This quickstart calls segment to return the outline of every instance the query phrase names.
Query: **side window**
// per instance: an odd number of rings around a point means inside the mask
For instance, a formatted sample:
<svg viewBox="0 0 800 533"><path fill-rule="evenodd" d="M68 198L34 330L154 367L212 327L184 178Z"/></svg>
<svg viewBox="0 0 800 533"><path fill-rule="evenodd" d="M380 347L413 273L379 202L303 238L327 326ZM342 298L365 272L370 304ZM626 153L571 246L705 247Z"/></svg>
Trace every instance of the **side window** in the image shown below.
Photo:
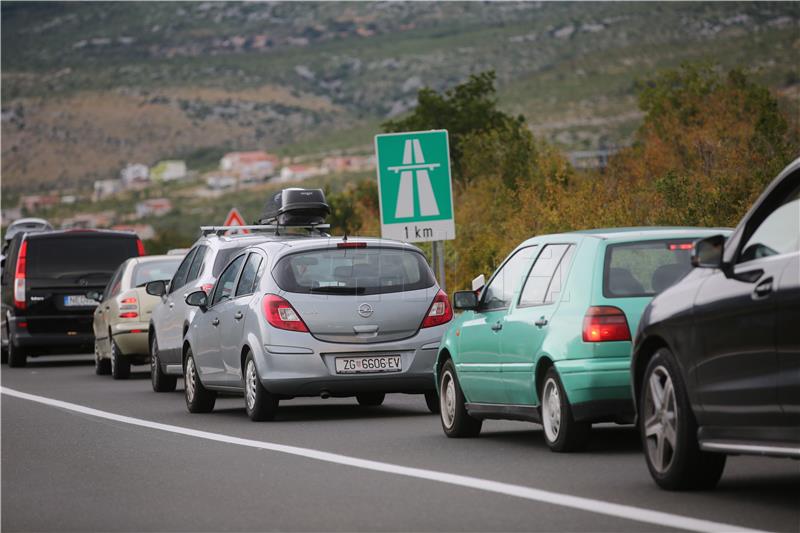
<svg viewBox="0 0 800 533"><path fill-rule="evenodd" d="M560 295L562 280L561 270L559 264L568 248L573 248L567 244L551 244L544 247L535 262L526 280L518 303L519 307L538 305L551 302ZM557 282L550 291L552 282ZM554 275L558 271L558 280ZM566 267L563 272L566 273Z"/></svg>
<svg viewBox="0 0 800 533"><path fill-rule="evenodd" d="M256 253L251 253L248 258L241 275L238 284L235 294L236 297L243 295L251 294L253 291L257 276L262 260L261 256Z"/></svg>
<svg viewBox="0 0 800 533"><path fill-rule="evenodd" d="M203 263L206 254L208 250L208 246L199 246L192 261L192 262L187 274L186 283L189 283L197 279L198 275Z"/></svg>
<svg viewBox="0 0 800 533"><path fill-rule="evenodd" d="M494 276L484 291L482 301L481 310L503 309L509 307L515 292L532 258L535 254L536 246L531 246L517 250L501 267Z"/></svg>
<svg viewBox="0 0 800 533"><path fill-rule="evenodd" d="M758 226L743 246L738 261L740 263L764 257L800 251L800 187L797 187L786 196L779 204Z"/></svg>
<svg viewBox="0 0 800 533"><path fill-rule="evenodd" d="M213 306L225 300L230 299L233 294L236 280L238 274L244 261L246 256L243 254L234 259L223 271L217 281L214 289L214 293L211 304Z"/></svg>
<svg viewBox="0 0 800 533"><path fill-rule="evenodd" d="M187 255L181 263L178 268L170 283L170 292L174 292L186 284L187 276L192 261L197 251L197 248L193 248Z"/></svg>
<svg viewBox="0 0 800 533"><path fill-rule="evenodd" d="M104 291L103 296L103 300L113 297L119 294L121 286L121 282L122 274L125 268L125 263L123 263L114 273L108 283Z"/></svg>

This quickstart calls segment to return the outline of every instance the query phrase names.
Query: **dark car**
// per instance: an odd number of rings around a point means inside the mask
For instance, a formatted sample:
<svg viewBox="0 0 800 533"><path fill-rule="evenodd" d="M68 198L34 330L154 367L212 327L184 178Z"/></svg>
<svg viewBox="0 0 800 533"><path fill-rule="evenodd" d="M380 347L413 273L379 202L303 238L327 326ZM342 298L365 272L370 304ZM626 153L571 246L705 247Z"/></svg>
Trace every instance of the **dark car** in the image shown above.
<svg viewBox="0 0 800 533"><path fill-rule="evenodd" d="M49 231L31 234L19 233L12 239L2 276L3 353L10 366L25 366L28 357L46 353L91 353L94 341L92 326L94 308L98 303L87 296L89 291L102 291L113 273L125 259L145 254L141 240L134 233L96 230L70 230L66 231Z"/></svg>
<svg viewBox="0 0 800 533"><path fill-rule="evenodd" d="M695 242L692 261L694 268L684 279L656 297L645 310L634 343L632 361L634 396L638 403L638 422L649 469L657 484L666 489L712 488L721 477L727 454L756 454L800 458L800 159L795 160L771 183L727 240L718 235Z"/></svg>

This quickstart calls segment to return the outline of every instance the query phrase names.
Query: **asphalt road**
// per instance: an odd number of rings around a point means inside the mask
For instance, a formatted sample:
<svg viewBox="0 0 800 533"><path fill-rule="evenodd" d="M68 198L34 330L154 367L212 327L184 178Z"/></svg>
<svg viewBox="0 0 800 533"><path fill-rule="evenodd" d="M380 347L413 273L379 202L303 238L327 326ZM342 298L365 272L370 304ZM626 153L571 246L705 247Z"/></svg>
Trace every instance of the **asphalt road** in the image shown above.
<svg viewBox="0 0 800 533"><path fill-rule="evenodd" d="M800 532L800 461L751 457L731 457L719 487L711 492L669 493L660 490L650 481L634 429L609 425L595 428L590 450L579 454L552 454L543 443L540 426L518 422L488 421L478 439L455 440L444 437L437 416L429 414L421 396L390 395L382 407L365 409L349 399L303 399L284 402L275 422L253 423L245 416L242 398L221 398L212 414L192 415L186 411L182 389L170 394L153 394L145 366L127 382L95 375L89 358L34 358L25 369L2 368L2 531L657 531L674 529L685 518L707 520L691 524L702 530L724 530L729 525L775 531ZM70 403L76 406L56 406L10 395L11 390ZM640 518L654 511L666 513L654 523ZM87 407L102 411L101 417L85 411ZM453 482L449 474L467 476ZM563 495L585 498L573 502ZM320 457L319 451L340 455ZM421 469L408 474L402 467ZM363 465L359 459L381 462Z"/></svg>

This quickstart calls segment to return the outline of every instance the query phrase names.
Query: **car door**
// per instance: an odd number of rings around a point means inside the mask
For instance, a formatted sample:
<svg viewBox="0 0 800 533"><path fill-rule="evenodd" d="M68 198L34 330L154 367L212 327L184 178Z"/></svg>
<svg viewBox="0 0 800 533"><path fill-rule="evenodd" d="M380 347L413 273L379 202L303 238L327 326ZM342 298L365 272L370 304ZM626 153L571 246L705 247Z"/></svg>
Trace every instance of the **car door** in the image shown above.
<svg viewBox="0 0 800 533"><path fill-rule="evenodd" d="M507 403L508 399L501 373L502 360L500 347L504 317L507 313L524 273L527 273L533 255L535 251L535 246L527 246L515 250L495 273L483 291L479 307L473 311L466 311L471 314L461 324L459 334L459 361L457 367L460 383L466 397L471 403Z"/></svg>
<svg viewBox="0 0 800 533"><path fill-rule="evenodd" d="M572 257L575 246L570 244L548 244L542 248L524 282L517 301L508 314L503 318L502 355L503 362L502 369L503 380L510 403L518 405L534 405L538 398L535 386L535 364L543 342L550 328L550 322L563 294Z"/></svg>
<svg viewBox="0 0 800 533"><path fill-rule="evenodd" d="M756 209L745 227L746 231L735 256L731 272L716 271L700 288L695 303L697 341L700 346L697 363L698 397L703 407L703 425L724 427L755 428L780 425L784 416L779 395L788 399L790 407L797 394L797 363L792 361L798 345L797 321L791 322L791 316L797 317L797 300L784 300L796 282L793 274L785 274L797 266L800 211L800 187L795 186L793 190L778 189L763 201L764 209ZM780 359L775 344L779 338L782 352ZM781 371L781 362L790 370L785 375ZM780 292L785 286L786 294Z"/></svg>
<svg viewBox="0 0 800 533"><path fill-rule="evenodd" d="M205 383L217 385L227 385L225 363L223 357L222 340L226 335L228 328L235 327L235 308L234 295L238 278L247 254L241 254L228 264L219 277L214 287L208 308L196 314L191 324L194 342L192 348L199 372Z"/></svg>
<svg viewBox="0 0 800 533"><path fill-rule="evenodd" d="M157 339L160 352L165 352L171 360L175 359L174 354L181 352L183 341L182 337L184 313L186 308L182 289L184 288L190 267L197 251L195 246L186 256L179 266L168 287L169 292L164 297L161 313L157 316L158 322L156 326L160 334Z"/></svg>
<svg viewBox="0 0 800 533"><path fill-rule="evenodd" d="M241 351L244 341L247 312L252 300L254 289L263 259L259 253L253 252L248 255L236 285L236 289L233 297L230 302L225 304L229 309L225 316L220 318L221 322L219 326L222 359L225 372L225 381L232 386L242 385L241 358ZM222 324L222 320L226 320L226 324Z"/></svg>

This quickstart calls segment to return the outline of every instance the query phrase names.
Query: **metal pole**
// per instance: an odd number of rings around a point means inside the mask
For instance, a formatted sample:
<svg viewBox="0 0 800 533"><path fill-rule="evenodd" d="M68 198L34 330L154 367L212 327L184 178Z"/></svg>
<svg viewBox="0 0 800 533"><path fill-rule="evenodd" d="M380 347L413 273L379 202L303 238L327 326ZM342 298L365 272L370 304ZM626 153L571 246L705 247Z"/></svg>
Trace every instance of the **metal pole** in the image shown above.
<svg viewBox="0 0 800 533"><path fill-rule="evenodd" d="M446 292L445 281L445 264L444 241L435 241L433 246L434 254L434 260L437 265L439 287Z"/></svg>

